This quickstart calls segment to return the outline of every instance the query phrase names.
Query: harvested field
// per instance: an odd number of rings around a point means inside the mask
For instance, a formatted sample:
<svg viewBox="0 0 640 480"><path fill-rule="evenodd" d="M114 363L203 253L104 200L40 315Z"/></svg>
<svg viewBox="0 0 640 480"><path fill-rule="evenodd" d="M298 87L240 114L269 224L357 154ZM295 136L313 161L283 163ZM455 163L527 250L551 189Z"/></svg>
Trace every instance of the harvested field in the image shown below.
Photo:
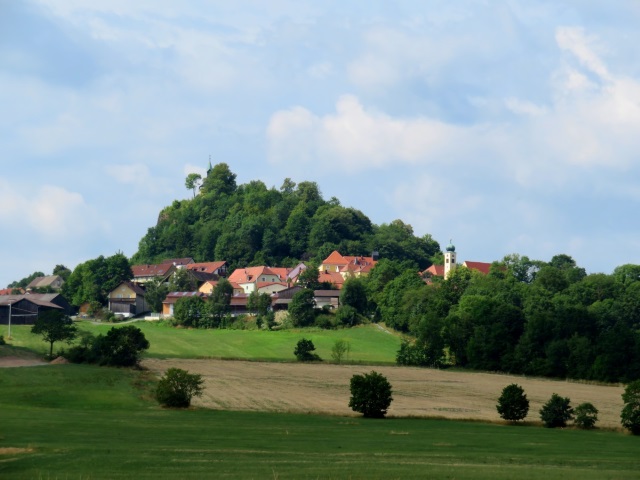
<svg viewBox="0 0 640 480"><path fill-rule="evenodd" d="M194 405L216 409L331 414L349 416L355 413L348 408L350 379L353 374L374 370L385 375L392 385L394 399L388 412L388 416L441 417L455 419L471 419L487 421L500 421L495 406L502 389L511 382L523 386L530 402L529 421L539 421L538 411L554 392L570 398L572 406L589 401L600 411L597 427L620 429L619 415L623 405L621 398L623 387L598 385L496 374L462 372L406 367L287 363L273 363L217 360L147 359L142 364L159 375L172 366L203 375L206 387L203 396L194 400Z"/></svg>

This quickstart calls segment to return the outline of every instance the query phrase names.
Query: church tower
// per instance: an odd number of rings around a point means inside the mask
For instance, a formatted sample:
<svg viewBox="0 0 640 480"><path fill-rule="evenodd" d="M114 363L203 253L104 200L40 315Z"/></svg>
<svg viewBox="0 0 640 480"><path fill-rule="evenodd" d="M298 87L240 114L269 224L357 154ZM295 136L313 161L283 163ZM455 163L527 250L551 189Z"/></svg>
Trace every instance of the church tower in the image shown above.
<svg viewBox="0 0 640 480"><path fill-rule="evenodd" d="M450 241L449 245L446 248L444 255L444 275L445 281L449 277L450 273L457 267L457 261L456 257L455 246Z"/></svg>

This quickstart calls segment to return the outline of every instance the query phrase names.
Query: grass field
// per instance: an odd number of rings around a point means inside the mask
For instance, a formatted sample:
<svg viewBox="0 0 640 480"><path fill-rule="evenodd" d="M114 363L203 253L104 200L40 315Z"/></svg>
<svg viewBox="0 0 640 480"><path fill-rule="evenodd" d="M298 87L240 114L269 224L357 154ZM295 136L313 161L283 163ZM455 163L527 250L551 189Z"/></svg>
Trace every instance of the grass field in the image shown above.
<svg viewBox="0 0 640 480"><path fill-rule="evenodd" d="M158 408L149 396L153 381L146 372L73 365L45 366L0 369L0 478L14 479L235 478L303 479L308 478L365 478L548 479L552 478L615 479L637 478L640 470L640 438L608 431L553 430L527 426L516 427L493 424L427 419L403 419L367 420L350 417L206 410L171 411Z"/></svg>
<svg viewBox="0 0 640 480"><path fill-rule="evenodd" d="M384 364L394 364L396 353L400 345L400 338L381 329L374 325L368 325L344 330L285 330L281 331L176 329L161 322L141 322L133 324L143 331L151 346L145 356L153 358L211 358L242 359L276 361L295 361L293 351L298 340L304 337L312 340L320 357L328 361L331 360L331 350L336 340L343 339L349 341L351 348L349 361L355 363ZM12 326L12 345L28 348L43 355L48 352L48 346L39 336L31 334L29 326ZM80 328L96 334L105 333L115 325L111 324L95 325L89 322L77 322ZM54 351L67 347L66 343L55 343ZM0 334L7 336L7 327L3 325L0 329Z"/></svg>

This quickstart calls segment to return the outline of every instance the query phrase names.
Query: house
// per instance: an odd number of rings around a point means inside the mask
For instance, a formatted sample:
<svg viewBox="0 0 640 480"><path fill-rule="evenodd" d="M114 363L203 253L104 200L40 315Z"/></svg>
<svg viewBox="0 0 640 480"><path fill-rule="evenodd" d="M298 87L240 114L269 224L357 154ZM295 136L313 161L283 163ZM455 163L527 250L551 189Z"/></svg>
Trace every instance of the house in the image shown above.
<svg viewBox="0 0 640 480"><path fill-rule="evenodd" d="M0 297L0 324L23 325L33 325L42 313L55 310L64 312L64 308L56 304L41 298L39 295L4 295Z"/></svg>
<svg viewBox="0 0 640 480"><path fill-rule="evenodd" d="M322 263L319 267L320 272L333 273L338 273L345 279L350 276L357 277L367 275L375 265L377 262L377 256L366 257L362 256L343 256L337 251L333 251Z"/></svg>
<svg viewBox="0 0 640 480"><path fill-rule="evenodd" d="M336 272L332 272L320 271L318 278L319 283L326 283L334 285L337 290L341 289L344 283L345 279L340 273Z"/></svg>
<svg viewBox="0 0 640 480"><path fill-rule="evenodd" d="M167 259L162 262L162 263L167 264L173 264L177 268L179 269L187 266L191 264L195 264L193 258L187 257L185 258Z"/></svg>
<svg viewBox="0 0 640 480"><path fill-rule="evenodd" d="M273 295L272 300L272 310L287 310L290 303L292 299L295 294L303 289L302 287L298 286L294 286L284 290L283 290Z"/></svg>
<svg viewBox="0 0 640 480"><path fill-rule="evenodd" d="M61 276L57 275L53 275L49 276L37 277L30 282L26 287L27 291L29 291L38 288L49 288L56 291L60 290L63 284L65 283Z"/></svg>
<svg viewBox="0 0 640 480"><path fill-rule="evenodd" d="M225 276L227 272L227 268L226 261L220 261L216 262L212 262L196 263L187 264L186 267L189 270L203 272L220 276Z"/></svg>
<svg viewBox="0 0 640 480"><path fill-rule="evenodd" d="M287 286L287 277L291 270L286 268L278 267L257 266L257 267L238 268L227 278L230 282L238 284L243 289L243 293L249 294L258 288L258 283L283 283Z"/></svg>
<svg viewBox="0 0 640 480"><path fill-rule="evenodd" d="M242 294L231 297L230 302L230 310L231 316L236 316L248 314L249 312L247 307L249 295L245 294Z"/></svg>
<svg viewBox="0 0 640 480"><path fill-rule="evenodd" d="M145 265L135 265L131 267L133 276L132 281L135 283L142 285L145 283L158 277L164 282L167 282L171 276L176 270L177 266L172 263L164 263L162 264L157 264L153 265L149 264Z"/></svg>
<svg viewBox="0 0 640 480"><path fill-rule="evenodd" d="M116 288L109 293L108 300L108 309L115 314L126 317L135 316L150 310L149 306L146 301L144 288L134 282L124 281L119 284Z"/></svg>
<svg viewBox="0 0 640 480"><path fill-rule="evenodd" d="M340 297L340 290L314 290L314 296L316 304L316 308L322 308L337 309L340 305L339 299Z"/></svg>
<svg viewBox="0 0 640 480"><path fill-rule="evenodd" d="M260 293L264 293L270 295L284 290L290 287L288 283L282 282L258 282L256 285L256 290Z"/></svg>
<svg viewBox="0 0 640 480"><path fill-rule="evenodd" d="M174 312L174 308L177 301L182 298L195 296L206 297L206 294L199 292L170 292L162 303L162 312L163 316L173 316Z"/></svg>
<svg viewBox="0 0 640 480"><path fill-rule="evenodd" d="M24 294L25 290L22 288L8 288L4 289L0 289L0 296L7 295L13 295L15 291L16 293L14 294Z"/></svg>

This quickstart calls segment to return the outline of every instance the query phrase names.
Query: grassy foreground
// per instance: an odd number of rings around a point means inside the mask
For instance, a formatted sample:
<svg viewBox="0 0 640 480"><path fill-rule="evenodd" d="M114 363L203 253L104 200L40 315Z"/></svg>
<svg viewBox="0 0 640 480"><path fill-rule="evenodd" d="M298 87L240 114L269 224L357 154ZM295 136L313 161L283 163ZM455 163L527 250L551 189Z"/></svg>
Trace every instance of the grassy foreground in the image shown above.
<svg viewBox="0 0 640 480"><path fill-rule="evenodd" d="M235 479L260 478L387 478L526 479L577 478L583 479L638 478L640 438L606 431L551 430L538 427L521 427L429 419L401 419L369 420L341 417L200 410L174 411L161 409L149 398L154 381L144 372L79 365L52 365L48 366L0 369L0 478L22 479L227 478Z"/></svg>
<svg viewBox="0 0 640 480"><path fill-rule="evenodd" d="M143 331L151 346L146 356L157 358L212 358L281 361L295 361L293 351L298 340L304 337L312 340L320 357L327 361L331 361L331 350L336 340L347 340L351 346L349 361L356 363L381 364L395 364L395 357L400 345L400 338L382 330L375 325L366 325L350 329L334 330L313 329L273 331L214 329L210 330L198 329L177 329L162 322L149 322L141 321L133 324ZM42 354L48 353L48 346L39 336L31 334L29 326L12 326L12 345L24 347ZM95 334L106 333L115 324L105 324L95 325L89 322L78 322L79 327ZM55 343L54 351L67 347L66 343ZM6 335L6 326L1 326L0 333Z"/></svg>

